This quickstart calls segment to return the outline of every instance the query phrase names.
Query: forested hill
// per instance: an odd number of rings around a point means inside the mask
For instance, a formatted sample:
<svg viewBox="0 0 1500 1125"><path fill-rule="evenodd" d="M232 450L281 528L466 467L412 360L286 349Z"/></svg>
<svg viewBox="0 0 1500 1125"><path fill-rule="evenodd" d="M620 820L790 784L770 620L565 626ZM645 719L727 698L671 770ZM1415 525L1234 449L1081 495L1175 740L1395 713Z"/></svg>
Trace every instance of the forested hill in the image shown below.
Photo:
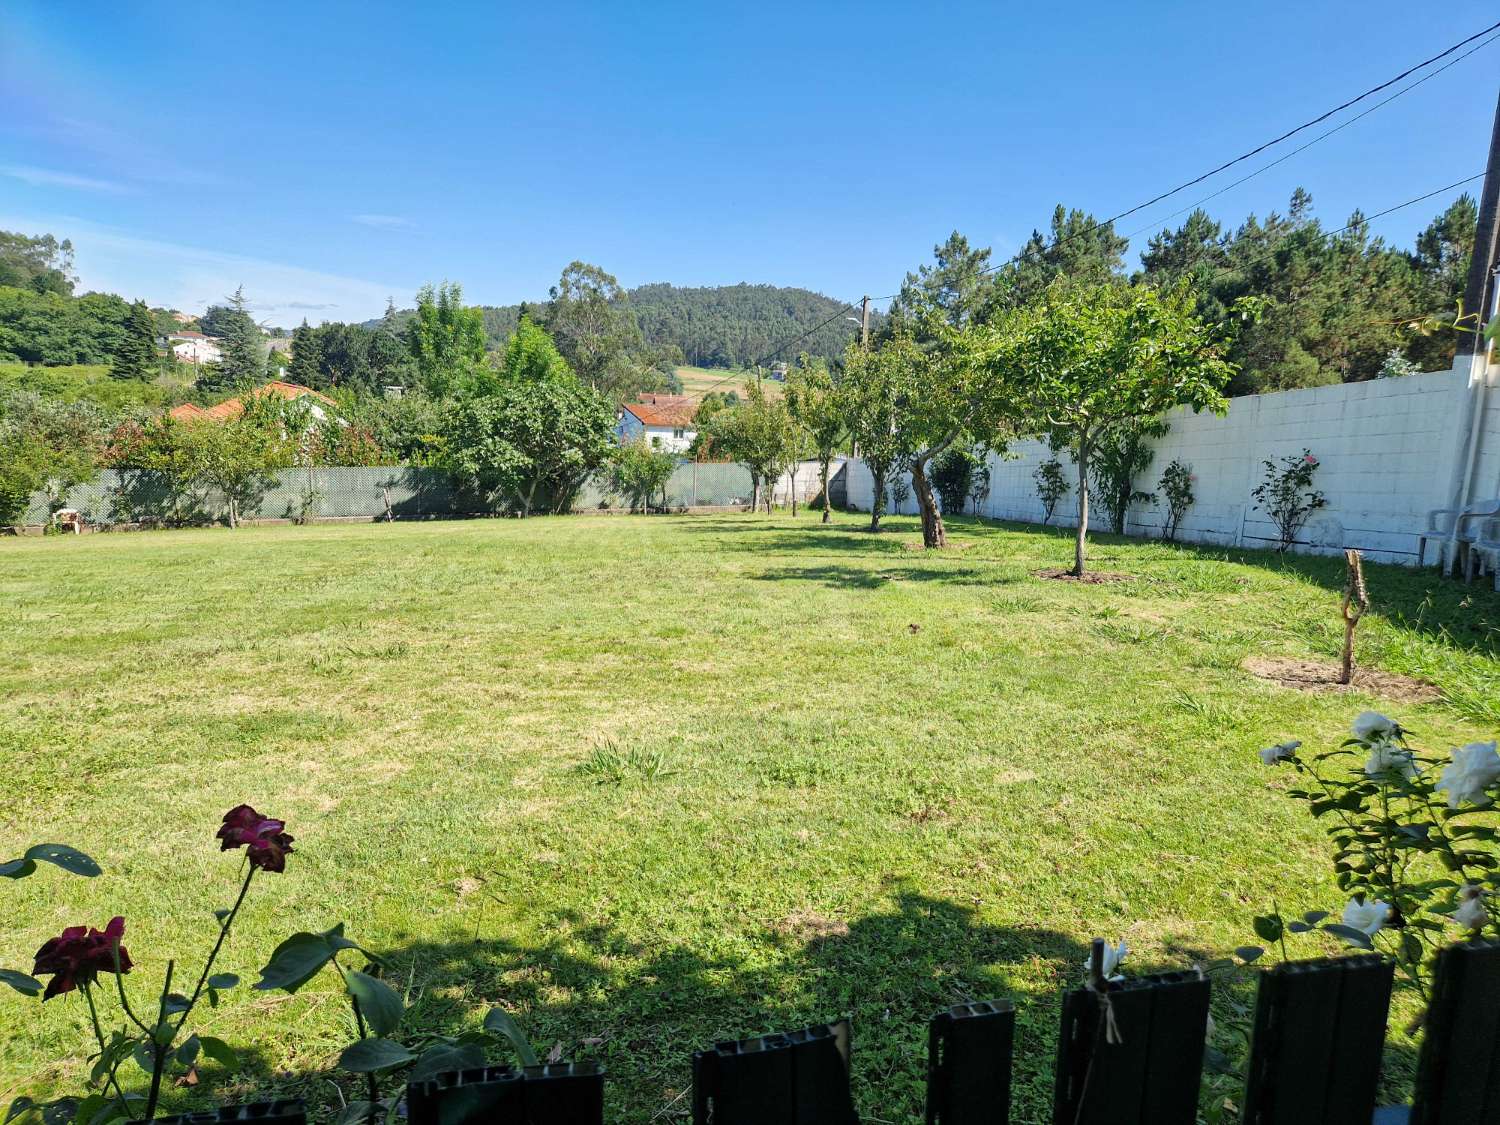
<svg viewBox="0 0 1500 1125"><path fill-rule="evenodd" d="M707 367L743 367L754 363L790 339L824 325L773 358L792 362L800 351L831 358L840 356L859 326L838 314L844 305L836 299L804 289L750 284L687 288L657 282L628 290L628 298L647 343L655 347L679 345L688 364ZM515 329L521 305L482 306L485 331L492 347L500 347ZM545 316L546 300L531 304L537 317ZM404 321L411 312L404 310L397 315Z"/></svg>
<svg viewBox="0 0 1500 1125"><path fill-rule="evenodd" d="M791 361L802 351L831 358L841 355L858 326L839 315L843 302L805 289L745 284L717 287L682 288L660 282L632 289L628 294L647 342L657 346L675 344L681 347L688 364L711 367L739 367L751 365L791 338L836 318L776 358Z"/></svg>

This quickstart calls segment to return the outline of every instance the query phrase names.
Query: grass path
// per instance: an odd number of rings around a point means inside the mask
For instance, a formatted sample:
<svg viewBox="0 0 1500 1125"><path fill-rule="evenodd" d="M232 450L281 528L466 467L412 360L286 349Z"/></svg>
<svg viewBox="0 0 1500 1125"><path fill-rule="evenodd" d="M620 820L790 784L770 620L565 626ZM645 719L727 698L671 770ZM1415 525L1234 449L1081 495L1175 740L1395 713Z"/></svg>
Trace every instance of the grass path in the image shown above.
<svg viewBox="0 0 1500 1125"><path fill-rule="evenodd" d="M1086 588L1032 577L1067 560L1069 542L1048 531L958 523L949 553L923 554L913 520L872 538L856 519L720 517L613 517L176 532L0 542L0 859L42 839L72 842L97 856L106 874L88 883L51 873L6 887L0 965L29 968L29 953L62 926L124 913L140 977L157 977L169 952L197 965L238 870L212 843L219 814L242 800L287 820L298 841L287 874L258 884L223 966L250 978L282 935L343 920L362 943L388 952L410 989L416 1029L454 1031L503 1002L540 1044L607 1065L611 1122L685 1121L689 1052L712 1041L853 1014L856 1092L867 1116L908 1123L920 1114L927 1016L958 1000L1009 994L1022 1013L1017 1121L1045 1118L1058 989L1074 982L1090 935L1126 936L1138 971L1244 943L1251 915L1277 899L1289 910L1338 905L1316 829L1253 752L1288 736L1331 745L1362 706L1388 707L1433 747L1495 736L1500 719L1500 598L1424 574L1370 567L1374 613L1360 631L1368 662L1435 681L1448 700L1404 709L1372 698L1309 696L1258 681L1239 668L1248 654L1331 657L1338 642L1339 563L1105 540L1094 561L1137 580ZM199 1027L250 1049L234 1092L299 1091L327 1106L326 1072L350 1032L330 980L289 1000L240 990ZM0 1099L81 1081L84 1009L67 998L44 1006L0 995Z"/></svg>

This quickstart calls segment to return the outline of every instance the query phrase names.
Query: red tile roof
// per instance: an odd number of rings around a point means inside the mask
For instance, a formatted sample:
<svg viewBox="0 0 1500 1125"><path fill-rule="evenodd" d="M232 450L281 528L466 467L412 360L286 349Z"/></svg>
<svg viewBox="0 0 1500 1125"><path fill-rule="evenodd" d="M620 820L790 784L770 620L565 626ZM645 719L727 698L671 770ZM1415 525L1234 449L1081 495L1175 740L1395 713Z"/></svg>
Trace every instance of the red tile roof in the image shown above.
<svg viewBox="0 0 1500 1125"><path fill-rule="evenodd" d="M680 402L675 402L670 405L661 405L650 403L626 403L624 409L635 417L644 425L677 428L685 428L694 426L693 417L695 412L692 400L683 397ZM655 396L659 399L664 399L670 396Z"/></svg>
<svg viewBox="0 0 1500 1125"><path fill-rule="evenodd" d="M223 422L232 420L244 413L245 407L242 397L236 397L207 408L202 408L192 404L184 404L169 411L169 415L180 422L208 420ZM250 392L244 397L255 398L273 395L291 402L303 397L311 396L330 406L336 405L333 399L310 388L301 385L278 380L274 380Z"/></svg>

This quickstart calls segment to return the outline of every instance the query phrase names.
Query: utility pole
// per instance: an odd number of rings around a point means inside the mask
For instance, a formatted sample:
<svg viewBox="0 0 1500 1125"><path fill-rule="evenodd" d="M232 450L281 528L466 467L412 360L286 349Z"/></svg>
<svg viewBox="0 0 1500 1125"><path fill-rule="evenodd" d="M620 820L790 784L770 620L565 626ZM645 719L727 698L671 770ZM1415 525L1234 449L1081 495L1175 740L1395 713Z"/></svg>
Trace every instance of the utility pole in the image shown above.
<svg viewBox="0 0 1500 1125"><path fill-rule="evenodd" d="M861 328L861 339L862 347L866 352L869 348L870 297L866 294L862 299ZM1497 117L1497 129L1500 129L1500 117ZM1497 132L1497 143L1500 143L1500 132Z"/></svg>
<svg viewBox="0 0 1500 1125"><path fill-rule="evenodd" d="M1467 357L1467 388L1455 429L1461 435L1452 472L1447 506L1454 511L1441 561L1444 574L1452 575L1460 553L1458 538L1461 514L1469 505L1483 432L1486 394L1489 388L1489 343L1484 336L1484 328L1494 314L1496 253L1500 245L1500 102L1497 103L1484 182L1480 198L1475 241L1463 301L1463 315L1476 318L1471 328L1458 333L1454 370L1463 370L1463 360Z"/></svg>
<svg viewBox="0 0 1500 1125"><path fill-rule="evenodd" d="M1500 102L1497 107L1489 150L1486 175L1480 198L1476 236L1464 296L1463 313L1478 316L1477 328L1481 331L1459 333L1458 354L1478 355L1487 351L1482 331L1489 317L1495 281L1494 272L1500 240L1500 192Z"/></svg>

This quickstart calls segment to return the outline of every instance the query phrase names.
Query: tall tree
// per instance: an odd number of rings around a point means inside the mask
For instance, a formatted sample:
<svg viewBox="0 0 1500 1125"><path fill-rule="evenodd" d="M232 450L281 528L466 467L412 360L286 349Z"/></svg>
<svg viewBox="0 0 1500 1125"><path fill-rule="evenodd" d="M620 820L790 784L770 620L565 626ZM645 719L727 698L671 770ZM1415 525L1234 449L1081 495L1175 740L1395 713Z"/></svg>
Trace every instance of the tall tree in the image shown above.
<svg viewBox="0 0 1500 1125"><path fill-rule="evenodd" d="M1069 448L1078 468L1079 515L1072 574L1084 575L1089 508L1090 460L1102 433L1111 427L1143 422L1179 405L1221 411L1228 407L1222 393L1234 369L1223 357L1226 342L1217 327L1204 324L1195 314L1193 297L1185 288L1162 290L1147 286L1053 284L1038 307L1027 313L1018 331L993 337L980 348L989 367L1006 381L1013 411L1033 430L1047 437L1055 448Z"/></svg>
<svg viewBox="0 0 1500 1125"><path fill-rule="evenodd" d="M216 371L211 368L197 380L201 389L218 390L247 386L257 382L264 374L264 353L261 331L250 315L248 303L241 284L227 300L227 306L216 306L205 313L203 320L214 327L212 333L205 327L205 333L219 337L222 356Z"/></svg>
<svg viewBox="0 0 1500 1125"><path fill-rule="evenodd" d="M812 450L818 461L823 506L821 522L828 523L831 519L831 506L828 489L831 460L848 433L848 403L840 385L831 374L826 361L812 358L804 352L788 377L785 395L787 406L792 416L808 434Z"/></svg>
<svg viewBox="0 0 1500 1125"><path fill-rule="evenodd" d="M920 266L915 273L907 273L900 290L890 306L888 332L896 331L898 326L909 333L919 335L929 313L935 309L946 324L958 328L983 318L995 300L997 287L996 274L990 268L991 249L972 247L964 235L954 230L944 243L933 246L934 264Z"/></svg>
<svg viewBox="0 0 1500 1125"><path fill-rule="evenodd" d="M596 266L576 260L564 269L557 285L551 288L545 326L578 377L615 403L622 402L643 391L655 388L662 377L655 367L656 357L649 354L628 297L613 276Z"/></svg>
<svg viewBox="0 0 1500 1125"><path fill-rule="evenodd" d="M419 377L429 394L440 398L461 388L476 375L485 353L485 339L482 314L478 308L464 307L461 286L444 282L441 286L426 285L418 292L416 315L407 325L408 348Z"/></svg>
<svg viewBox="0 0 1500 1125"><path fill-rule="evenodd" d="M793 424L784 399L769 397L759 379L749 384L745 399L740 405L719 410L704 424L715 452L743 465L752 477L752 511L758 510L764 489L771 490L787 466L794 452L792 445ZM771 498L766 495L768 512Z"/></svg>
<svg viewBox="0 0 1500 1125"><path fill-rule="evenodd" d="M76 280L73 271L73 246L70 240L59 241L51 234L29 236L15 232L0 231L0 285L26 289L39 294L72 295Z"/></svg>
<svg viewBox="0 0 1500 1125"><path fill-rule="evenodd" d="M301 324L293 330L291 358L287 374L290 381L320 390L323 385L322 362L319 332L304 318Z"/></svg>
<svg viewBox="0 0 1500 1125"><path fill-rule="evenodd" d="M155 319L143 300L131 305L121 341L112 361L110 373L115 378L148 381L155 376L157 364L157 351L155 341Z"/></svg>
<svg viewBox="0 0 1500 1125"><path fill-rule="evenodd" d="M885 507L888 476L902 464L909 451L905 444L906 438L899 424L906 393L906 372L899 352L882 346L869 350L852 343L845 354L843 391L846 401L850 436L861 459L872 473L873 485L870 531L878 531Z"/></svg>
<svg viewBox="0 0 1500 1125"><path fill-rule="evenodd" d="M1040 299L1047 288L1055 279L1064 278L1083 284L1098 285L1123 282L1124 254L1129 244L1128 239L1116 233L1112 222L1102 222L1086 212L1058 204L1055 208L1047 235L1035 229L1015 261L1000 271L1009 290L1006 299L1013 304L1027 304Z"/></svg>

